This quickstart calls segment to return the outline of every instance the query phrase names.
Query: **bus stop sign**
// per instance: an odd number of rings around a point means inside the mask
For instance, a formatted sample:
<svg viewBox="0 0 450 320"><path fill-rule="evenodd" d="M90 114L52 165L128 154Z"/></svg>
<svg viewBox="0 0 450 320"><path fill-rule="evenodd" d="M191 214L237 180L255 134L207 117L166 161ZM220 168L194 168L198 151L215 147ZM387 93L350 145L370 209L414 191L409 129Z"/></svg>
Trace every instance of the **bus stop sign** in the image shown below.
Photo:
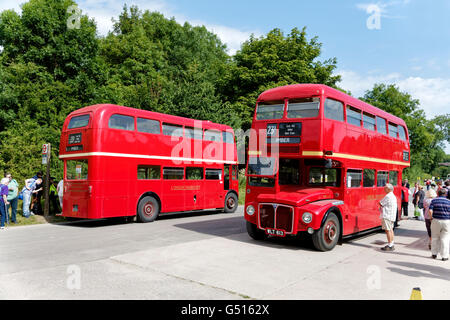
<svg viewBox="0 0 450 320"><path fill-rule="evenodd" d="M42 164L46 165L48 162L49 157L50 153L50 144L43 144L42 151Z"/></svg>

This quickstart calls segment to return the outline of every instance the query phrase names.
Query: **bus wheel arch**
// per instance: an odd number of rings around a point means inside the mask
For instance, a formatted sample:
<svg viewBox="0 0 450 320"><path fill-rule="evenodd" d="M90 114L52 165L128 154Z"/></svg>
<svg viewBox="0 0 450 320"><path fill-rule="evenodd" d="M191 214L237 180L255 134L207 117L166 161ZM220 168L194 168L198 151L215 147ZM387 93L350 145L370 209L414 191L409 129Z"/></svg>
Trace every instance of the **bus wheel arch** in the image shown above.
<svg viewBox="0 0 450 320"><path fill-rule="evenodd" d="M238 201L238 194L233 190L232 190L228 192L225 198L224 205L224 210L222 210L226 213L234 213L237 209L239 204Z"/></svg>
<svg viewBox="0 0 450 320"><path fill-rule="evenodd" d="M136 215L139 222L146 223L155 221L159 215L161 211L161 201L158 195L152 192L147 192L140 197L138 202L136 211L138 211Z"/></svg>
<svg viewBox="0 0 450 320"><path fill-rule="evenodd" d="M324 252L333 250L336 245L342 241L342 229L343 231L342 217L339 209L335 207L329 209L323 217L320 229L312 235L313 242L316 249Z"/></svg>

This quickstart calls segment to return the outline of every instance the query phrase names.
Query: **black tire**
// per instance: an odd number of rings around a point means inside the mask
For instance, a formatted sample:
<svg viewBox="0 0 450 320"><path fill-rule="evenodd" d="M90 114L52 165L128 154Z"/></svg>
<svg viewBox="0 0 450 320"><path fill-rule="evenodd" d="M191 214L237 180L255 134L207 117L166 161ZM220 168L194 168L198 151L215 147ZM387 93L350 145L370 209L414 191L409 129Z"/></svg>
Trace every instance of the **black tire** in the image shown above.
<svg viewBox="0 0 450 320"><path fill-rule="evenodd" d="M246 226L249 236L255 240L264 240L266 237L266 235L264 231L257 228L257 226L247 221L246 222Z"/></svg>
<svg viewBox="0 0 450 320"><path fill-rule="evenodd" d="M319 251L325 252L333 250L337 244L339 240L340 236L340 222L335 213L330 213L327 218L323 226L319 231L315 232L312 236L313 243L315 248Z"/></svg>
<svg viewBox="0 0 450 320"><path fill-rule="evenodd" d="M226 197L224 207L224 212L227 213L233 213L237 210L238 206L238 197L233 193L229 193Z"/></svg>
<svg viewBox="0 0 450 320"><path fill-rule="evenodd" d="M160 206L158 200L151 196L146 196L140 200L138 206L137 217L139 221L143 223L147 223L155 221L158 216L160 212Z"/></svg>

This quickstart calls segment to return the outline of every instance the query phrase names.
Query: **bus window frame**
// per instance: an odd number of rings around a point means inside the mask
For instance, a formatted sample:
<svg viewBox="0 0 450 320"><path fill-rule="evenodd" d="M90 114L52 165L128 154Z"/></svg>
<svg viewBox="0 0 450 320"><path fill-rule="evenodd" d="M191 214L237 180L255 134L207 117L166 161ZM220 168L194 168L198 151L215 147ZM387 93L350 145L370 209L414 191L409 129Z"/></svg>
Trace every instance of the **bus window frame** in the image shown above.
<svg viewBox="0 0 450 320"><path fill-rule="evenodd" d="M67 126L66 130L77 130L89 128L92 122L92 118L93 118L91 113L90 112L88 113L74 115L72 116L67 124ZM85 126L73 128L69 128L70 123L72 119L79 117L83 117L81 116L88 116L89 118L88 124Z"/></svg>
<svg viewBox="0 0 450 320"><path fill-rule="evenodd" d="M128 115L120 113L114 113L109 116L107 124L108 124L107 128L110 130L118 130L124 132L136 132L137 128L136 117L132 115ZM110 126L110 122L112 117L114 117L115 116L121 116L134 119L133 120L133 130L118 128L114 128Z"/></svg>
<svg viewBox="0 0 450 320"><path fill-rule="evenodd" d="M66 159L64 162L64 178L66 181L73 182L79 182L88 181L89 179L89 160L88 158L84 158L80 159L81 158L78 158L74 159ZM67 175L68 171L67 170L67 165L69 161L86 161L88 170L87 171L86 175L86 179L69 179Z"/></svg>

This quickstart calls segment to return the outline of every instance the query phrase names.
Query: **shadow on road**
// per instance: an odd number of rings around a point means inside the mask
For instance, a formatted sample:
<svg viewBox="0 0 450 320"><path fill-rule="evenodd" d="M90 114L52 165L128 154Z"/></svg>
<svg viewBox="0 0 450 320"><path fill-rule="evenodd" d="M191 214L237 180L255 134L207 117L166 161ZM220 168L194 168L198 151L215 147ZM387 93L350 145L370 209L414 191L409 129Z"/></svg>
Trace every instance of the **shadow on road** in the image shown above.
<svg viewBox="0 0 450 320"><path fill-rule="evenodd" d="M191 231L218 237L226 237L229 239L246 243L250 243L267 247L267 246L274 247L281 247L285 249L296 250L308 250L315 251L313 247L311 239L308 237L296 237L278 238L274 237L261 241L255 241L247 235L246 226L246 222L242 216L228 218L209 220L208 221L192 222L173 225L176 227ZM235 236L240 234L245 234L245 237L237 237Z"/></svg>
<svg viewBox="0 0 450 320"><path fill-rule="evenodd" d="M412 277L425 277L434 279L445 280L450 281L450 273L448 267L431 266L429 265L415 263L392 261L388 261L388 262L397 266L404 267L410 269L402 269L395 267L391 267L387 268L388 270L405 275Z"/></svg>
<svg viewBox="0 0 450 320"><path fill-rule="evenodd" d="M81 228L95 228L108 227L116 225L125 225L131 223L140 223L136 221L136 217L120 217L116 218L110 218L90 220L84 219L70 218L66 218L67 222L50 223L57 226L65 226ZM180 220L184 218L196 217L207 216L212 216L224 213L216 210L214 211L210 211L201 211L185 212L165 214L161 214L154 223L165 220L177 219Z"/></svg>

